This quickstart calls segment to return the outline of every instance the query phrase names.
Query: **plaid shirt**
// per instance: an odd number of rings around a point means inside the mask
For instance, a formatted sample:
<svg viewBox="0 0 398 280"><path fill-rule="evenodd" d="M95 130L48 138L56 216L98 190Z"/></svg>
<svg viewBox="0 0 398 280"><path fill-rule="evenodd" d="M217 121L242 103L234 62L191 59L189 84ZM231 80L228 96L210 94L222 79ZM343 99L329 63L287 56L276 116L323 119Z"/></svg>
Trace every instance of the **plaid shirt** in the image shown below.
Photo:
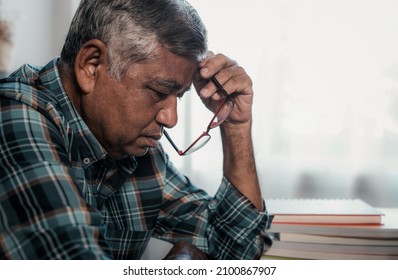
<svg viewBox="0 0 398 280"><path fill-rule="evenodd" d="M269 240L265 234L271 220L267 213L259 213L245 196L241 195L224 177L218 191L213 198L194 186L188 179L177 171L160 145L141 157L127 157L121 160L114 160L105 151L74 108L62 85L57 66L58 58L42 68L24 65L10 76L0 82L0 231L0 259L139 259L151 236L172 242L183 240L190 241L212 257L220 259L248 259L259 258L263 250L268 248Z"/></svg>

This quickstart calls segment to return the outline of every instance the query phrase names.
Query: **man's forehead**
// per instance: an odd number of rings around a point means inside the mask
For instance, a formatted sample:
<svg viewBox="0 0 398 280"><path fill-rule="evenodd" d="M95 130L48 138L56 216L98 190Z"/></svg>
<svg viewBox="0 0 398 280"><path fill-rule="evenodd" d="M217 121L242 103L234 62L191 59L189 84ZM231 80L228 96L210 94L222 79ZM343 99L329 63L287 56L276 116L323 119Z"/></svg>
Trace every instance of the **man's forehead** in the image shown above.
<svg viewBox="0 0 398 280"><path fill-rule="evenodd" d="M141 73L145 75L147 82L153 85L179 92L189 90L192 84L195 74L198 69L198 62L172 53L164 47L159 46L153 51L149 59L139 64L141 67Z"/></svg>

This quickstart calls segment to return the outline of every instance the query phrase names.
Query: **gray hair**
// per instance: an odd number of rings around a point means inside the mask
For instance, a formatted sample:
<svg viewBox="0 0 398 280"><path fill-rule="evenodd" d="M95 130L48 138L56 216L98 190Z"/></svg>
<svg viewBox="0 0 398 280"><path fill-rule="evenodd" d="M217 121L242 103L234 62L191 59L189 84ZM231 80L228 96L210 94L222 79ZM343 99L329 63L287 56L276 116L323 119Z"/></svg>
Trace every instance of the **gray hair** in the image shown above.
<svg viewBox="0 0 398 280"><path fill-rule="evenodd" d="M172 53L198 61L204 58L207 51L207 31L195 9L184 0L82 0L75 14L61 54L61 60L64 66L71 71L78 52L84 43L92 39L99 39L108 47L109 70L111 75L118 80L122 78L131 64L149 59L154 49L160 45L165 47Z"/></svg>

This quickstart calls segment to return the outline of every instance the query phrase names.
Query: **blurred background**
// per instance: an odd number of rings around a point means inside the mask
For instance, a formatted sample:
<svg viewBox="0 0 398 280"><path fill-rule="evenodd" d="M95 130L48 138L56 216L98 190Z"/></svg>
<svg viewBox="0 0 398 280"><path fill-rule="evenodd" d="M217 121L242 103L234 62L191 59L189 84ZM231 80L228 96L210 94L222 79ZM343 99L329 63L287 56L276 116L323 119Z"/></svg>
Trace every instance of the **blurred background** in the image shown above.
<svg viewBox="0 0 398 280"><path fill-rule="evenodd" d="M298 0L191 0L208 28L210 50L221 52L237 60L252 77L255 93L253 136L258 169L264 198L284 198L299 197L322 198L348 198L359 197L377 207L398 207L398 0L336 0L332 1ZM11 33L6 43L0 40L9 53L3 59L2 73L10 72L24 63L43 65L59 54L71 19L79 1L69 0L1 0L0 5L0 20L8 23ZM209 144L191 156L179 157L165 140L164 145L176 165L198 185L213 195L221 182L222 170L222 157L219 132L214 130ZM185 96L180 106L180 122L170 133L178 146L186 146L204 130L211 116L193 92Z"/></svg>

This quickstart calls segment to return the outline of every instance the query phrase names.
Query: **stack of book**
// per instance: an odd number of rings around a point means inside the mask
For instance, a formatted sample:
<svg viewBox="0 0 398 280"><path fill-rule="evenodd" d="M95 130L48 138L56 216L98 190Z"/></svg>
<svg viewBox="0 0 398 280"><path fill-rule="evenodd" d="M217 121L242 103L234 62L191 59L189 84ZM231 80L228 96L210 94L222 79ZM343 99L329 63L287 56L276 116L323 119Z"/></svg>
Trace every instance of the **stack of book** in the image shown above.
<svg viewBox="0 0 398 280"><path fill-rule="evenodd" d="M398 209L375 209L360 199L270 199L266 201L268 212L274 217L268 233L274 241L271 248L263 255L262 259L336 259L340 260L347 259L398 259Z"/></svg>

